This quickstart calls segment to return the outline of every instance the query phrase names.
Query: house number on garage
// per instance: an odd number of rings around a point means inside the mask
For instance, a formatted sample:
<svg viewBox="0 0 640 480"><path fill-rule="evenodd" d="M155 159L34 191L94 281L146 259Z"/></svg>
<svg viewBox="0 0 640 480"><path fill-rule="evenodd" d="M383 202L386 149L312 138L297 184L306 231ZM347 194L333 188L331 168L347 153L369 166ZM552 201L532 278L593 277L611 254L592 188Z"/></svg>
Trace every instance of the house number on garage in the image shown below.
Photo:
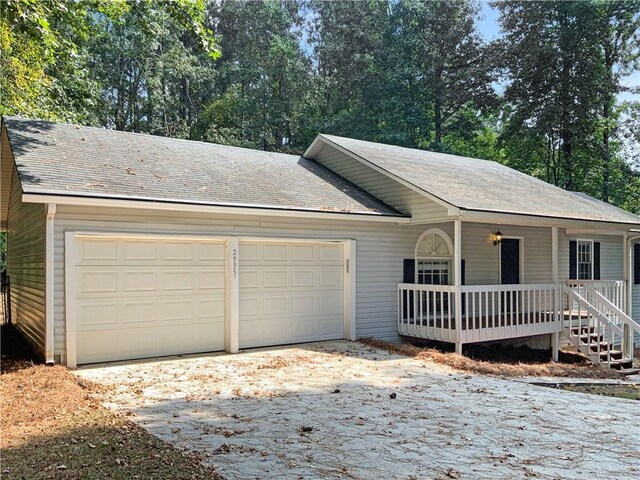
<svg viewBox="0 0 640 480"><path fill-rule="evenodd" d="M237 275L237 249L234 248L232 251L232 266L233 278L235 279Z"/></svg>

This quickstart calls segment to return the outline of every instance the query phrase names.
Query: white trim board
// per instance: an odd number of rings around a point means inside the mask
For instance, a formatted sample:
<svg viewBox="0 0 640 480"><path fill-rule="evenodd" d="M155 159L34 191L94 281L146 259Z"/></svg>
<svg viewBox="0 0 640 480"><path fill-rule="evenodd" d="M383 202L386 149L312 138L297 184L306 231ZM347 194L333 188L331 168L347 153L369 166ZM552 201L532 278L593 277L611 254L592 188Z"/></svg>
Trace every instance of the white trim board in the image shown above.
<svg viewBox="0 0 640 480"><path fill-rule="evenodd" d="M397 216L381 214L373 212L369 213L364 212L344 213L326 211L298 210L257 205L236 206L232 205L213 205L173 202L119 198L108 198L69 196L50 194L32 194L24 193L21 200L26 203L55 203L59 205L67 205L120 208L131 208L157 210L172 211L263 216L278 216L300 218L353 220L360 221L383 222L402 224L410 223L411 218L407 216Z"/></svg>
<svg viewBox="0 0 640 480"><path fill-rule="evenodd" d="M332 244L342 244L344 249L344 283L343 338L354 341L356 336L356 241L351 239L320 239L276 237L191 235L179 235L94 231L68 231L64 233L65 271L64 277L65 299L66 363L69 368L77 367L77 322L74 305L77 288L74 272L78 241L83 238L144 238L208 241L220 243L224 242L226 248L225 274L226 297L225 314L225 351L236 354L239 350L239 307L240 245L242 241L265 242Z"/></svg>

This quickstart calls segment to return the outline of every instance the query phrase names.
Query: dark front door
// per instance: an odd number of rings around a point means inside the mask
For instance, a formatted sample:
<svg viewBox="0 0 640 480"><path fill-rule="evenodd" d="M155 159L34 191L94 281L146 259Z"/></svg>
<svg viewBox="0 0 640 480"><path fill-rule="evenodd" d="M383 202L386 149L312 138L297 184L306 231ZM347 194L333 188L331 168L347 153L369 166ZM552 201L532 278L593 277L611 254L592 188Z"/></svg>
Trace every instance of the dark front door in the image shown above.
<svg viewBox="0 0 640 480"><path fill-rule="evenodd" d="M520 284L520 240L516 239L504 238L501 243L501 284Z"/></svg>
<svg viewBox="0 0 640 480"><path fill-rule="evenodd" d="M520 284L520 239L502 239L501 246L501 263L501 284L505 285L516 284ZM508 312L519 312L520 294L515 292L502 292L501 301L501 310L503 313ZM500 321L504 327L506 319L504 314Z"/></svg>

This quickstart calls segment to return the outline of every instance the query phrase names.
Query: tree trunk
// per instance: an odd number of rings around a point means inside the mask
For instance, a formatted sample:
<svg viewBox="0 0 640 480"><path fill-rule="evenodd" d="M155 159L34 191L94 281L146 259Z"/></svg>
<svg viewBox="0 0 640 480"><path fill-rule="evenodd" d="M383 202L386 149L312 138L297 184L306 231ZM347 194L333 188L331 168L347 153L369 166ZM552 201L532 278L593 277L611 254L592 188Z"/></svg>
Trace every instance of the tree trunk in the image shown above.
<svg viewBox="0 0 640 480"><path fill-rule="evenodd" d="M603 173L602 196L602 200L609 203L610 197L611 171L610 138L611 132L610 133L609 123L611 112L612 97L611 93L611 86L613 82L613 60L610 46L606 45L604 49L605 57L605 63L607 75L607 82L603 96L603 118L604 122L603 135L603 160L604 164Z"/></svg>

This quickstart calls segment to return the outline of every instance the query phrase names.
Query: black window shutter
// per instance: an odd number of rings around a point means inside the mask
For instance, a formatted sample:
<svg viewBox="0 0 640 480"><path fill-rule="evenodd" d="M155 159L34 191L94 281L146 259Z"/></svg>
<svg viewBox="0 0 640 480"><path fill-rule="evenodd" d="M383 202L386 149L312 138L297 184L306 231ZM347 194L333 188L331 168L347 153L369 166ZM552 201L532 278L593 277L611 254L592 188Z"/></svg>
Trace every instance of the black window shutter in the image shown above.
<svg viewBox="0 0 640 480"><path fill-rule="evenodd" d="M594 242L593 245L593 268L594 280L600 280L600 242Z"/></svg>
<svg viewBox="0 0 640 480"><path fill-rule="evenodd" d="M403 283L415 283L415 259L404 259L403 264Z"/></svg>
<svg viewBox="0 0 640 480"><path fill-rule="evenodd" d="M465 261L463 258L461 261L461 285L466 285L465 266Z"/></svg>
<svg viewBox="0 0 640 480"><path fill-rule="evenodd" d="M569 241L569 263L570 261L569 270L569 279L573 280L577 279L577 241Z"/></svg>
<svg viewBox="0 0 640 480"><path fill-rule="evenodd" d="M636 285L640 284L640 244L636 243L633 249L633 269L634 267L633 278L634 284Z"/></svg>

